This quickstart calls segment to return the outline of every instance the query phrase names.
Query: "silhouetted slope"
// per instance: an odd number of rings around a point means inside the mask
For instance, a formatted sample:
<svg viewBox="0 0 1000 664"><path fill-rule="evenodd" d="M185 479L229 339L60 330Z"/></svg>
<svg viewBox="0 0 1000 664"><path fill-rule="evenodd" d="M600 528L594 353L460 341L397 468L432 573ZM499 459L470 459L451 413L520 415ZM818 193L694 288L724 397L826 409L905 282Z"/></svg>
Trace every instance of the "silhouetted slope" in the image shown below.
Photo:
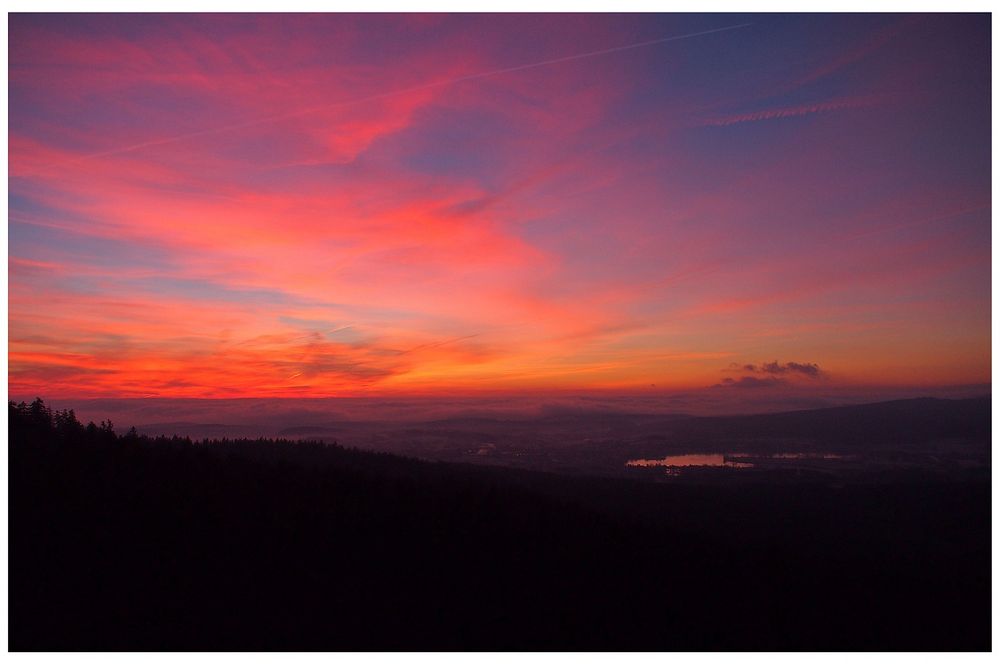
<svg viewBox="0 0 1000 664"><path fill-rule="evenodd" d="M821 485L667 486L621 480L600 480L429 463L320 445L261 441L213 442L117 436L109 425L82 427L67 413L51 413L40 402L10 409L10 647L15 650L106 649L346 650L361 649L988 649L990 645L989 483L899 484L832 489Z"/></svg>

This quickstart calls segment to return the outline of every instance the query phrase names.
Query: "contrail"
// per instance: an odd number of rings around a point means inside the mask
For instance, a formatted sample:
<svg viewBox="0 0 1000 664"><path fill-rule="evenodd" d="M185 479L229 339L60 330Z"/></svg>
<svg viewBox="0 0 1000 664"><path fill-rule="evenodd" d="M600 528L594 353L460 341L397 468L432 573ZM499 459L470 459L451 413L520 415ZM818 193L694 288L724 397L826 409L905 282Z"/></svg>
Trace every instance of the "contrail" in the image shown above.
<svg viewBox="0 0 1000 664"><path fill-rule="evenodd" d="M58 165L67 165L83 161L137 151L150 147L173 143L200 137L233 131L325 111L336 108L359 104L414 92L454 85L460 83L577 60L596 57L676 41L745 28L754 24L744 23L697 32L667 37L550 59L526 64L476 73L445 80L385 92L287 113L224 126L211 128L89 154L65 161Z"/></svg>
<svg viewBox="0 0 1000 664"><path fill-rule="evenodd" d="M436 347L467 339L478 337L479 333L448 339L441 341L422 344L403 351L399 351L395 354L401 355L410 353L420 349Z"/></svg>
<svg viewBox="0 0 1000 664"><path fill-rule="evenodd" d="M885 96L873 96L839 99L807 105L764 110L742 114L719 117L707 118L700 121L700 126L728 126L741 123L777 119L842 110L859 109L876 106L887 98Z"/></svg>

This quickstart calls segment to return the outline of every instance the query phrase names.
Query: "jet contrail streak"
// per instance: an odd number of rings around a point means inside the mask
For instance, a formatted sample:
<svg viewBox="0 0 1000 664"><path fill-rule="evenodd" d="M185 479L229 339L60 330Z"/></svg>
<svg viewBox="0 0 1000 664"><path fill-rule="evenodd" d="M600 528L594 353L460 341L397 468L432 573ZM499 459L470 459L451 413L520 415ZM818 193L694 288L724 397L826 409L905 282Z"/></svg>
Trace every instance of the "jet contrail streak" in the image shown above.
<svg viewBox="0 0 1000 664"><path fill-rule="evenodd" d="M205 136L228 132L292 118L409 93L453 85L460 83L572 61L605 55L676 41L749 27L753 23L744 23L714 29L639 42L626 45L560 57L516 66L476 73L441 81L423 84L407 88L399 89L287 113L224 126L206 129L80 156L51 166L68 165L88 160L137 151L147 148Z"/></svg>

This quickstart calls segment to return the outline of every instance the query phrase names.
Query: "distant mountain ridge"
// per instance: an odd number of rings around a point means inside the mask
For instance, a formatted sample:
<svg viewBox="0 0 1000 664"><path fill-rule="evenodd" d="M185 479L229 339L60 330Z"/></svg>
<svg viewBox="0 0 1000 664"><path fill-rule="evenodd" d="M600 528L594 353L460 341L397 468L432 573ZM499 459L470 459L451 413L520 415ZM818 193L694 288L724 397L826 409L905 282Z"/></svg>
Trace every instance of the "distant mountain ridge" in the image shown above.
<svg viewBox="0 0 1000 664"><path fill-rule="evenodd" d="M680 424L709 423L716 432L729 431L747 435L812 437L825 440L884 442L922 441L938 438L959 437L976 438L989 437L991 430L991 397L956 399L920 398L768 414L699 418Z"/></svg>

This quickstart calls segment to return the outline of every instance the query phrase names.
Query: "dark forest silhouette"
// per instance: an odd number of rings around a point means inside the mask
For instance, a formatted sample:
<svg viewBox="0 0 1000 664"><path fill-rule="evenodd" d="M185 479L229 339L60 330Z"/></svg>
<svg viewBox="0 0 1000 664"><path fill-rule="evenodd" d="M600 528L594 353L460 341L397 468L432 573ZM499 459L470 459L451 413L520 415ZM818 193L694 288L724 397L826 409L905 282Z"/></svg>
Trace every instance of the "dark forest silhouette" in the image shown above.
<svg viewBox="0 0 1000 664"><path fill-rule="evenodd" d="M835 488L823 483L667 484L608 478L589 478L421 461L320 443L261 440L200 441L117 433L110 422L81 424L72 411L52 411L40 401L9 405L10 514L10 646L12 650L313 650L519 650L990 649L990 481L906 480Z"/></svg>

